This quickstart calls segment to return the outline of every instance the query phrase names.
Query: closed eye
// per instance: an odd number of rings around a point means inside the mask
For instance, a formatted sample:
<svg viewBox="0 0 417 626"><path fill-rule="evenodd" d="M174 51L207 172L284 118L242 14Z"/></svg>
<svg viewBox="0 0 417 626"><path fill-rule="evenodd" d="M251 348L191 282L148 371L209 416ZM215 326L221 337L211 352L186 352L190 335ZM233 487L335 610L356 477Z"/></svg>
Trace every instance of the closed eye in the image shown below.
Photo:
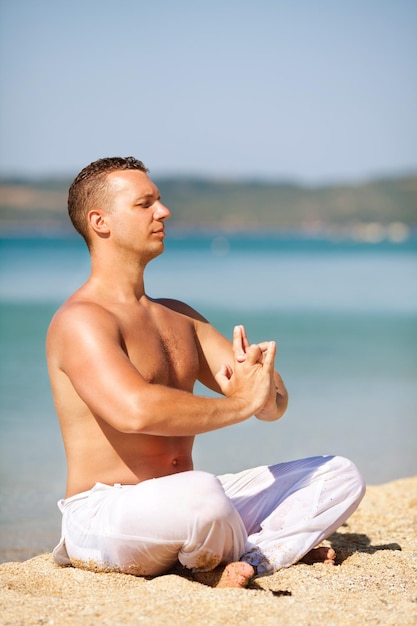
<svg viewBox="0 0 417 626"><path fill-rule="evenodd" d="M142 197L136 201L135 206L139 206L145 208L149 208L158 201L160 200L160 195L158 195L155 199L155 195L151 195L143 197Z"/></svg>

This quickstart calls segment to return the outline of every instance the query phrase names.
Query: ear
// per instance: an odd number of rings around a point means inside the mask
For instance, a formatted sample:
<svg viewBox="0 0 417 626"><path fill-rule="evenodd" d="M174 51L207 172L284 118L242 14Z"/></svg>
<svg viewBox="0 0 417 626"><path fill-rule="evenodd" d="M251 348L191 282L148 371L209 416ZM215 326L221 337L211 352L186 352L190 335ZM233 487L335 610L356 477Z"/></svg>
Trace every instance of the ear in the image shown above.
<svg viewBox="0 0 417 626"><path fill-rule="evenodd" d="M99 209L94 209L88 212L88 221L91 227L97 234L102 235L107 235L111 232L106 218L107 217L105 212Z"/></svg>

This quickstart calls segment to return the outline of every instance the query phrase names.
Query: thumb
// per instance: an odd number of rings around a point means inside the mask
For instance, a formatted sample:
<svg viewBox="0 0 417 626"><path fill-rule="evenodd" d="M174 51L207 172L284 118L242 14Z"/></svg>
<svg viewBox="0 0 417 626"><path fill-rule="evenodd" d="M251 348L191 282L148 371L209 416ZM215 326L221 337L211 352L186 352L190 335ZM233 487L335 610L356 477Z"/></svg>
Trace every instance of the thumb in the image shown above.
<svg viewBox="0 0 417 626"><path fill-rule="evenodd" d="M223 364L220 369L215 376L215 379L217 383L221 386L221 384L229 380L230 380L231 376L232 376L233 372L230 366L226 364Z"/></svg>

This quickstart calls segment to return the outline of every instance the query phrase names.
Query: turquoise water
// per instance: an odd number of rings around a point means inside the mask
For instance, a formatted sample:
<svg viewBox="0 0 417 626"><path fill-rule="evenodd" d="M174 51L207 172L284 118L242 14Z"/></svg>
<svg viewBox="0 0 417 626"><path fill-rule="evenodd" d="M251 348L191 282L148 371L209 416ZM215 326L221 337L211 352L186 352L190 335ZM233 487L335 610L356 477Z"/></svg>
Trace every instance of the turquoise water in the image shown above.
<svg viewBox="0 0 417 626"><path fill-rule="evenodd" d="M189 235L183 239L172 234L168 237L166 253L149 266L146 277L148 292L152 297L169 296L184 299L208 317L228 337L235 323L245 323L250 340L275 339L278 345L277 366L288 386L291 401L286 415L274 425L252 421L199 437L195 449L195 466L218 473L233 471L255 464L275 462L317 454L343 454L356 462L368 483L376 484L417 473L417 247L416 240L398 244L371 245L265 236L237 237ZM59 516L55 502L63 493L65 481L65 458L50 393L44 354L44 339L49 320L60 303L89 276L88 254L80 239L0 239L1 368L0 409L0 560L21 559L44 550L50 550L59 536Z"/></svg>

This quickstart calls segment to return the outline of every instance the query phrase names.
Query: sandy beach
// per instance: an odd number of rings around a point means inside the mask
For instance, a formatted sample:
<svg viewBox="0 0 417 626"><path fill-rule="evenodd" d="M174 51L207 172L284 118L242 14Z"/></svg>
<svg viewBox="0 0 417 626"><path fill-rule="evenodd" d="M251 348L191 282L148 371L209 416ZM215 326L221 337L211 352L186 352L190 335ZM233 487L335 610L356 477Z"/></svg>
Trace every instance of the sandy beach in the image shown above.
<svg viewBox="0 0 417 626"><path fill-rule="evenodd" d="M70 568L60 568L54 565L49 554L42 554L24 562L9 562L0 566L0 620L2 625L50 625L135 624L234 625L243 624L300 626L377 624L401 626L417 625L417 476L368 488L365 498L357 511L326 543L335 549L338 555L336 566L299 564L270 576L255 580L248 589L215 589L203 585L175 572L149 580L121 574L101 574Z"/></svg>

